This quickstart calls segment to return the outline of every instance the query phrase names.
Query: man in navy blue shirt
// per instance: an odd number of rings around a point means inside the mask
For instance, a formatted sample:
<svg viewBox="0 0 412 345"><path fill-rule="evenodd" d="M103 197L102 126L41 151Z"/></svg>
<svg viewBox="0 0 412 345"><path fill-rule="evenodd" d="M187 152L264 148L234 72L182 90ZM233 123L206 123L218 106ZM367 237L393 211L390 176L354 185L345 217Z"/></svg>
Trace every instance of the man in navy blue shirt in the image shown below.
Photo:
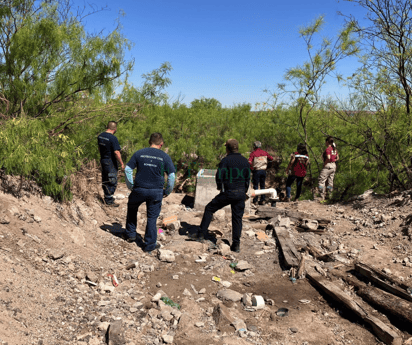
<svg viewBox="0 0 412 345"><path fill-rule="evenodd" d="M113 121L110 121L107 126L107 130L98 136L98 145L101 158L102 174L102 183L105 205L118 208L119 204L114 203L113 195L114 195L117 185L118 161L121 165L121 168L124 169L124 165L120 153L120 146L118 140L114 135L117 130L117 123Z"/></svg>
<svg viewBox="0 0 412 345"><path fill-rule="evenodd" d="M132 191L129 197L127 213L126 228L127 241L132 242L136 240L137 213L140 205L145 201L147 208L147 222L144 240L145 244L144 251L150 252L161 247L157 242L157 229L156 224L161 208L163 196L169 195L173 190L175 179L175 168L170 157L164 152L161 149L164 143L161 133L153 133L150 138L149 143L150 147L139 150L135 152L127 164L125 170L127 187ZM164 185L164 176L165 172L168 176L166 189L163 189ZM136 174L133 182L133 170L136 169Z"/></svg>
<svg viewBox="0 0 412 345"><path fill-rule="evenodd" d="M238 141L234 139L230 139L225 143L227 156L223 158L219 164L216 176L217 189L221 191L213 200L206 205L200 228L198 233L191 237L197 240L203 241L208 239L208 228L212 219L213 214L220 209L230 204L232 213L232 241L231 250L235 252L240 252L240 240L242 228L242 219L245 207L246 194L250 183L250 166L248 160L238 152Z"/></svg>

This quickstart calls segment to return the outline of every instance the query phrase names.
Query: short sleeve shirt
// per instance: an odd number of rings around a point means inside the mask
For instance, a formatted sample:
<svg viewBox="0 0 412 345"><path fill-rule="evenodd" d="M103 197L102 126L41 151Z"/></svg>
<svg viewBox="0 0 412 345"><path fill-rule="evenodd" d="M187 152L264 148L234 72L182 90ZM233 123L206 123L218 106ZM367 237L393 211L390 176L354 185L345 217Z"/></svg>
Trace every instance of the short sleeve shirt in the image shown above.
<svg viewBox="0 0 412 345"><path fill-rule="evenodd" d="M115 167L117 167L117 160L114 151L120 151L121 148L117 138L113 134L106 132L102 132L98 137L98 144L100 148L101 161L102 160L111 159Z"/></svg>
<svg viewBox="0 0 412 345"><path fill-rule="evenodd" d="M337 156L337 150L333 147L331 146L326 149L324 154L325 162L327 163L331 163L336 162ZM327 156L330 155L330 159L328 160Z"/></svg>
<svg viewBox="0 0 412 345"><path fill-rule="evenodd" d="M299 154L300 153L296 152L294 154L295 156L295 160L292 167L293 175L296 176L301 177L305 177L307 172L306 165L306 163L309 158L308 156Z"/></svg>
<svg viewBox="0 0 412 345"><path fill-rule="evenodd" d="M169 155L159 149L148 147L135 152L127 164L132 170L137 169L134 182L134 188L157 189L163 189L164 185L164 172L168 175L175 172L175 168Z"/></svg>

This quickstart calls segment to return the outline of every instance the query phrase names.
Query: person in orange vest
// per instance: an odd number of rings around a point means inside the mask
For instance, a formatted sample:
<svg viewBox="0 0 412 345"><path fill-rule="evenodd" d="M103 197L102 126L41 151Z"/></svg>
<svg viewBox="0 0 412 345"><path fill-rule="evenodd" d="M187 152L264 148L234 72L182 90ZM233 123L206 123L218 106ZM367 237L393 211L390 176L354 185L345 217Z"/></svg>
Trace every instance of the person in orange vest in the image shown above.
<svg viewBox="0 0 412 345"><path fill-rule="evenodd" d="M273 157L271 156L265 151L261 149L262 145L260 141L254 141L253 146L254 151L250 155L248 160L252 171L252 182L254 190L258 190L260 185L260 189L265 189L266 170L268 165L268 161L273 161ZM265 199L265 195L261 195L261 199L259 204L263 205L266 203ZM256 196L253 200L253 204L257 204L259 196Z"/></svg>

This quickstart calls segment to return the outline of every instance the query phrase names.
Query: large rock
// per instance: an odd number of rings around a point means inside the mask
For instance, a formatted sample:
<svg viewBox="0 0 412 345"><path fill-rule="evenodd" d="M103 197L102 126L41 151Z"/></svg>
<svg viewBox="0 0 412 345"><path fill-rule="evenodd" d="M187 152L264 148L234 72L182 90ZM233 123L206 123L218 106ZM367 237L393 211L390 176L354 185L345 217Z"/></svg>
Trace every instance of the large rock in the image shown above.
<svg viewBox="0 0 412 345"><path fill-rule="evenodd" d="M284 217L286 218L281 218L279 221L279 222L278 226L281 227L289 228L290 226L290 218L288 217Z"/></svg>
<svg viewBox="0 0 412 345"><path fill-rule="evenodd" d="M169 262L174 262L175 260L175 256L173 252L169 250L161 249L159 249L158 254L159 252L158 256L160 261Z"/></svg>
<svg viewBox="0 0 412 345"><path fill-rule="evenodd" d="M10 219L5 215L0 215L0 224L8 224L10 223Z"/></svg>
<svg viewBox="0 0 412 345"><path fill-rule="evenodd" d="M218 251L219 255L220 255L224 256L229 254L231 253L230 246L223 242L221 242L218 246Z"/></svg>
<svg viewBox="0 0 412 345"><path fill-rule="evenodd" d="M235 302L237 302L241 300L243 295L233 290L227 289L222 290L218 291L217 296L219 298L223 300L227 300Z"/></svg>
<svg viewBox="0 0 412 345"><path fill-rule="evenodd" d="M169 223L166 225L166 229L169 231L179 231L180 227L181 229L181 225L180 221L174 221L176 222Z"/></svg>
<svg viewBox="0 0 412 345"><path fill-rule="evenodd" d="M240 271L244 271L252 268L252 264L251 266L247 261L243 260L240 260L237 264L235 268L235 270Z"/></svg>
<svg viewBox="0 0 412 345"><path fill-rule="evenodd" d="M216 306L215 307L212 314L217 329L222 332L234 332L234 328L233 322L235 321L233 317L231 315L228 309L228 308L221 304L220 304Z"/></svg>
<svg viewBox="0 0 412 345"><path fill-rule="evenodd" d="M108 343L108 345L123 345L126 343L123 336L122 327L122 321L120 320L116 320L110 324L107 335Z"/></svg>
<svg viewBox="0 0 412 345"><path fill-rule="evenodd" d="M224 222L225 220L226 213L224 209L219 209L221 210L216 211L213 216L213 220L219 221L220 222Z"/></svg>

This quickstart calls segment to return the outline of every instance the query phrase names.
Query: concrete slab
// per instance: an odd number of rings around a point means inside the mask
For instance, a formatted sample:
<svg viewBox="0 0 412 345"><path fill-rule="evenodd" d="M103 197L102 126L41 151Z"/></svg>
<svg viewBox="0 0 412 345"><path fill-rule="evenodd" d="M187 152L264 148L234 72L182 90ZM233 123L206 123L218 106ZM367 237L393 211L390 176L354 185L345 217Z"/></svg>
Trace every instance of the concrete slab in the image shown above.
<svg viewBox="0 0 412 345"><path fill-rule="evenodd" d="M206 205L220 192L217 188L215 180L215 176L217 171L216 169L201 169L198 173L196 177L196 187L194 207L197 210L203 211ZM245 215L250 213L250 199L246 200ZM224 208L226 213L231 212L230 206L228 206Z"/></svg>

